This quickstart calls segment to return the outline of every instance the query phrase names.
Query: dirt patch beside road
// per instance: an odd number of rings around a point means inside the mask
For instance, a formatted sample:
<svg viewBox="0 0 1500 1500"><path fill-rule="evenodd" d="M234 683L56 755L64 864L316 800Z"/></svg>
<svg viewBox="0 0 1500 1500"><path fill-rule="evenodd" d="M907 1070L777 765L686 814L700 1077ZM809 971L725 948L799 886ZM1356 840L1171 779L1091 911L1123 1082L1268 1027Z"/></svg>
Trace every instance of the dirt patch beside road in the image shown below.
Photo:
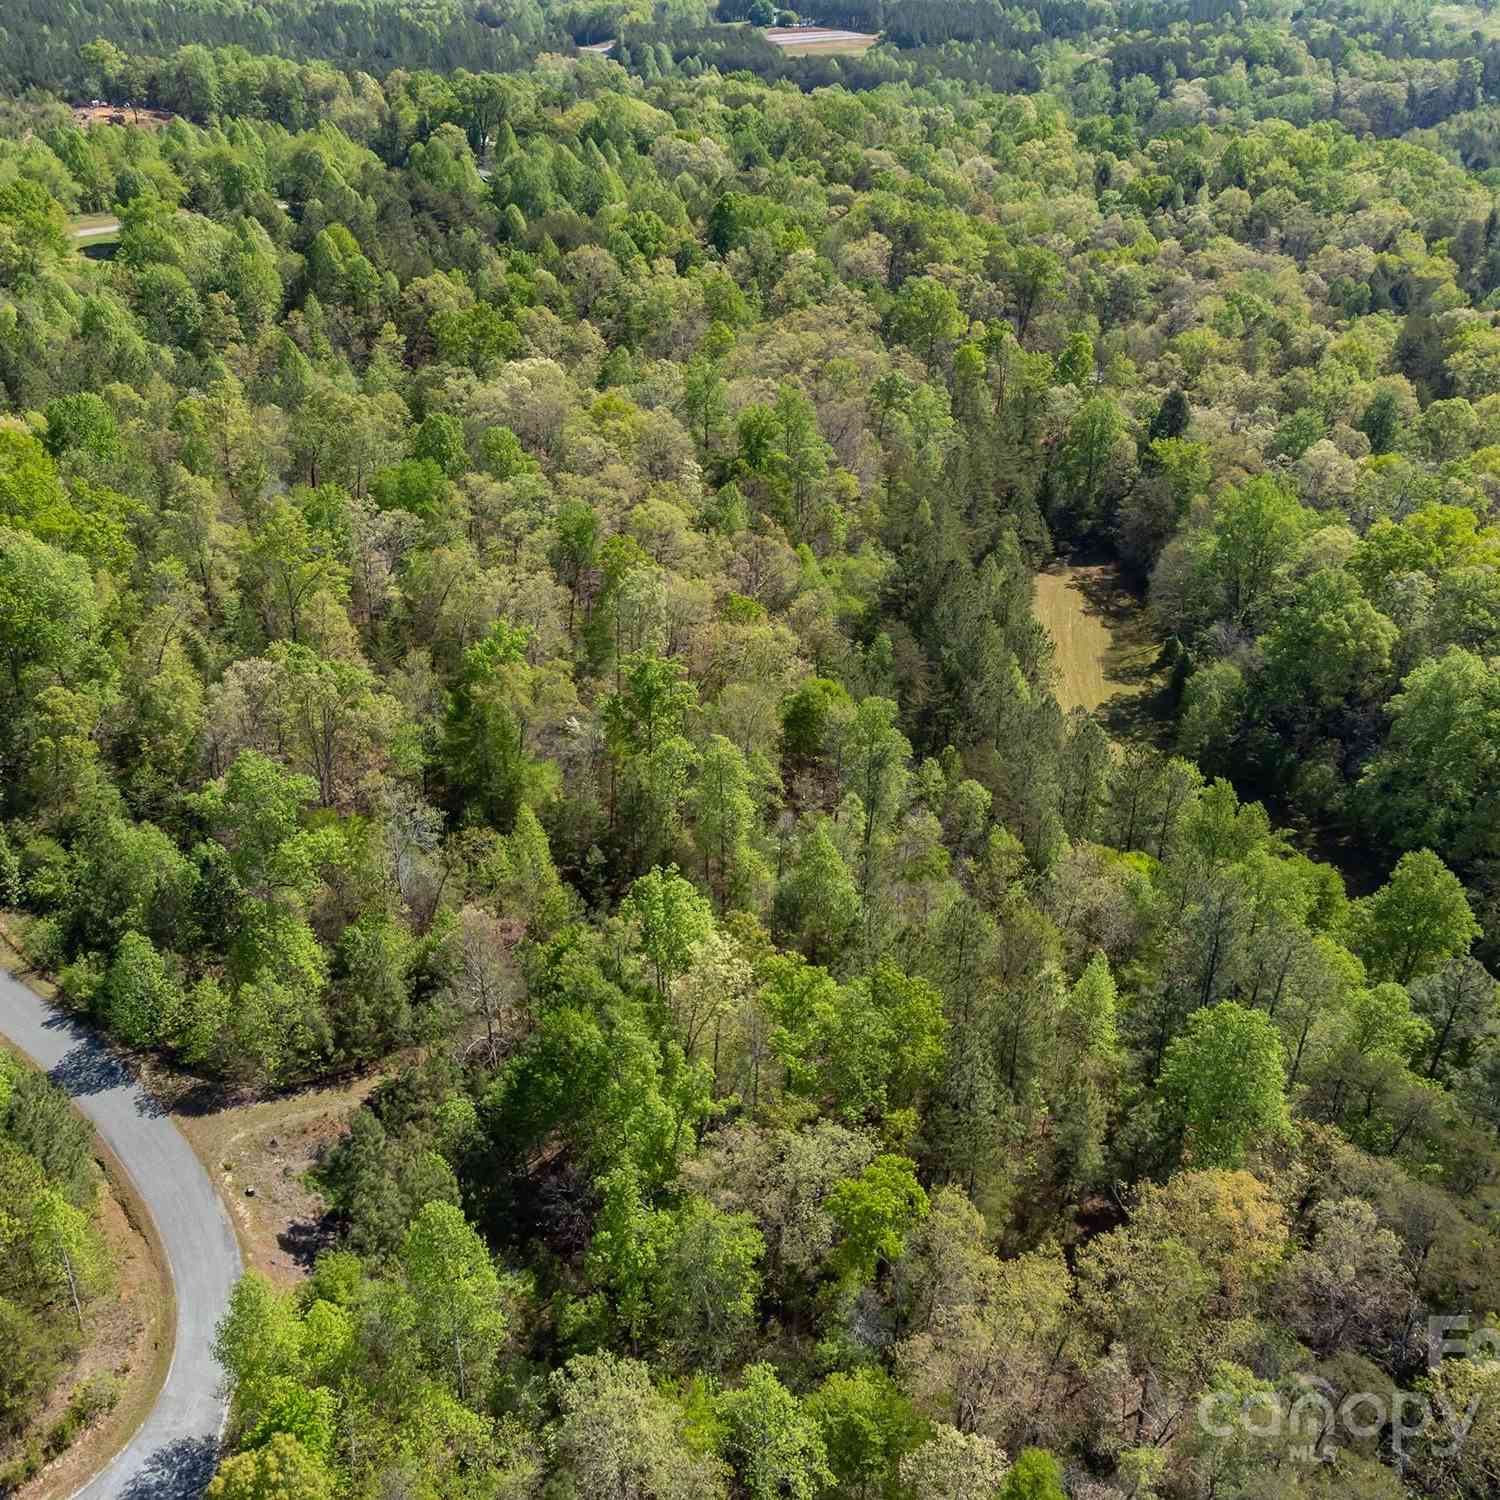
<svg viewBox="0 0 1500 1500"><path fill-rule="evenodd" d="M258 1271L279 1286L292 1285L308 1273L318 1252L333 1242L326 1204L306 1179L325 1151L342 1135L349 1118L379 1081L377 1074L345 1084L310 1088L276 1098L231 1104L201 1112L176 1111L176 1121L228 1204L247 1270Z"/></svg>

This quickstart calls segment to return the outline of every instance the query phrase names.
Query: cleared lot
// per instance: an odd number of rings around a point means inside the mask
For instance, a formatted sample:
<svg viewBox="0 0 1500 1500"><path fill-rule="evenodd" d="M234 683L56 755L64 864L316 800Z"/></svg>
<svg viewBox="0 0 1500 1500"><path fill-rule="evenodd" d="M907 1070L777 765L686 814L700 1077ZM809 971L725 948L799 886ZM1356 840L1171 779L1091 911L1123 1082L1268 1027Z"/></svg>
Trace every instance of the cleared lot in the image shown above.
<svg viewBox="0 0 1500 1500"><path fill-rule="evenodd" d="M1102 564L1052 567L1037 575L1034 613L1054 641L1054 692L1063 711L1079 708L1098 715L1116 740L1140 737L1155 739L1162 727L1164 674L1160 657L1161 647L1140 604L1124 586L1115 568Z"/></svg>
<svg viewBox="0 0 1500 1500"><path fill-rule="evenodd" d="M834 28L770 28L764 34L768 41L793 55L828 53L857 55L867 50L878 41L878 36Z"/></svg>
<svg viewBox="0 0 1500 1500"><path fill-rule="evenodd" d="M878 36L834 28L808 27L804 28L769 28L762 33L767 41L793 55L825 53L858 55L867 50L879 40ZM612 40L580 46L578 51L607 56L615 46Z"/></svg>

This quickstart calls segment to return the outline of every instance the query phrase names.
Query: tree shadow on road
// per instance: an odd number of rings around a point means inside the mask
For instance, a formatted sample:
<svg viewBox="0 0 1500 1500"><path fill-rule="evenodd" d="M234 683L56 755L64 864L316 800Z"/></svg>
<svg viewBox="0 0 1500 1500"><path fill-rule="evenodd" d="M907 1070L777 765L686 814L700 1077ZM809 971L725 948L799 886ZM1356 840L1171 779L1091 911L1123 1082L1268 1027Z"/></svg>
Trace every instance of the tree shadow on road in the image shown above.
<svg viewBox="0 0 1500 1500"><path fill-rule="evenodd" d="M72 1098L81 1098L101 1094L117 1088L134 1087L138 1090L135 1102L137 1112L147 1117L159 1117L167 1113L166 1107L145 1088L136 1072L127 1060L77 1018L56 1012L45 1024L51 1029L66 1031L76 1043L49 1072L49 1077Z"/></svg>
<svg viewBox="0 0 1500 1500"><path fill-rule="evenodd" d="M142 1465L126 1482L120 1492L121 1500L194 1500L203 1493L215 1470L218 1454L218 1444L216 1438L181 1438L164 1445L150 1454Z"/></svg>

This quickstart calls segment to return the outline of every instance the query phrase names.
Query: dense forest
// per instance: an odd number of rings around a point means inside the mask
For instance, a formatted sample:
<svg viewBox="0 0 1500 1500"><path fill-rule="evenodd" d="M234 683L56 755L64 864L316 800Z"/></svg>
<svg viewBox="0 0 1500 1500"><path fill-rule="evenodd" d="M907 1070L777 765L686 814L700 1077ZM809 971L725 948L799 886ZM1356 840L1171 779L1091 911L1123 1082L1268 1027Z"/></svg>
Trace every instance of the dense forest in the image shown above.
<svg viewBox="0 0 1500 1500"><path fill-rule="evenodd" d="M1195 1500L1492 1496L1500 1479L1500 1000L1500 201L1487 170L1500 113L1500 44L1415 5L892 4L809 14L888 33L865 57L792 57L695 13L517 9L515 26L439 4L101 5L8 9L0 119L0 897L73 1003L126 1045L231 1090L266 1091L379 1066L382 1080L318 1170L342 1238L294 1293L247 1276L218 1334L234 1409L211 1500L500 1497ZM1031 611L1036 570L1066 555L1112 558L1139 590L1162 641L1156 716L1127 724L1057 706L1053 645ZM0 1244L38 1193L80 1205L5 1092L0 1097ZM33 1345L64 1334L72 1306L6 1252L0 1312ZM172 110L164 129L76 125L64 101L100 97ZM573 53L573 39L619 29L624 64ZM118 233L81 251L70 216L117 215ZM46 1384L34 1386L0 1386L0 1428Z"/></svg>
<svg viewBox="0 0 1500 1500"><path fill-rule="evenodd" d="M64 1411L44 1433L29 1429L86 1335L85 1313L109 1292L113 1273L111 1254L94 1218L100 1177L94 1161L92 1132L73 1112L64 1093L43 1076L0 1050L0 1337L7 1356L0 1374L0 1457L15 1449L15 1456L0 1464L0 1488L9 1493L70 1442L75 1432L115 1400L115 1381L108 1370L76 1386Z"/></svg>
<svg viewBox="0 0 1500 1500"><path fill-rule="evenodd" d="M961 81L1007 92L1045 92L1075 113L1092 147L1123 155L1194 125L1277 118L1302 126L1334 119L1355 135L1408 136L1481 172L1500 167L1500 36L1487 7L1433 6L1425 0L1325 0L1298 9L1273 0L1230 5L1199 0L1062 0L1026 9L979 0L817 0L801 13L810 21L881 34L886 44L862 55L788 55L742 22L773 13L766 0L724 0L715 10L699 0L481 0L287 0L253 8L226 0L141 0L122 6L99 0L15 0L0 21L0 86L12 91L39 86L82 96L163 106L203 121L217 114L260 114L299 129L347 73L355 94L396 70L503 71L586 44L620 37L618 57L639 75L743 70L809 87L839 85L861 90L895 82Z"/></svg>

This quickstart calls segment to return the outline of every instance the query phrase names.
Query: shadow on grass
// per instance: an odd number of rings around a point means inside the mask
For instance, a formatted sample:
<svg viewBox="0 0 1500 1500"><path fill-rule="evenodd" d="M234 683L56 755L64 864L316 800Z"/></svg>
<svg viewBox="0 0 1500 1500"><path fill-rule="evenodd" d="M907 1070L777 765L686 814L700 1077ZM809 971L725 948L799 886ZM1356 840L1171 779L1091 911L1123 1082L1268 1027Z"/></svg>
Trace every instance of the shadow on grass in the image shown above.
<svg viewBox="0 0 1500 1500"><path fill-rule="evenodd" d="M319 1255L338 1246L344 1224L339 1215L331 1211L318 1216L294 1220L276 1236L279 1245L301 1269L310 1271Z"/></svg>
<svg viewBox="0 0 1500 1500"><path fill-rule="evenodd" d="M1168 749L1173 722L1173 697L1170 687L1170 665L1166 646L1154 632L1144 598L1125 582L1117 565L1099 558L1080 558L1069 564L1069 583L1084 601L1083 613L1099 620L1109 633L1110 644L1103 658L1104 675L1113 690L1094 712L1111 736L1120 741L1144 741Z"/></svg>

